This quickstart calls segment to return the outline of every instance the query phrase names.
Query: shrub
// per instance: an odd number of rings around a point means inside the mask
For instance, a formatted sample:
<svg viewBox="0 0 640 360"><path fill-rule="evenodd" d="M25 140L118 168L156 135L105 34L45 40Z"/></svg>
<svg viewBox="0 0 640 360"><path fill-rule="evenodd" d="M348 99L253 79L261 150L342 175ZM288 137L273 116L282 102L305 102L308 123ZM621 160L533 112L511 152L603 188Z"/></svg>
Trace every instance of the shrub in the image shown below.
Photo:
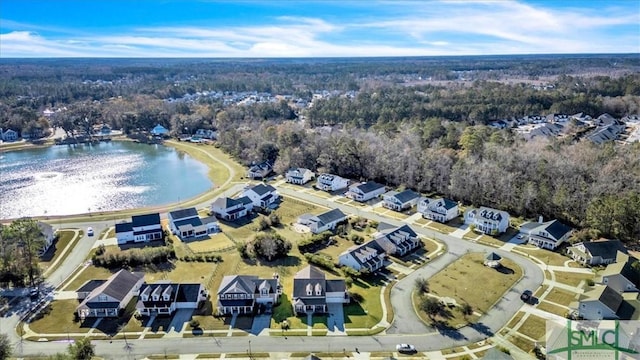
<svg viewBox="0 0 640 360"><path fill-rule="evenodd" d="M96 252L92 258L94 265L109 268L113 268L132 267L141 265L158 264L163 263L175 258L175 252L172 247L168 246L158 247L138 249L120 250L105 250L104 254L99 254Z"/></svg>
<svg viewBox="0 0 640 360"><path fill-rule="evenodd" d="M324 256L308 253L304 254L304 255L308 262L312 264L317 265L328 270L333 270L335 267L334 263L328 258Z"/></svg>
<svg viewBox="0 0 640 360"><path fill-rule="evenodd" d="M592 279L587 279L586 282L587 285L590 286L594 286L595 284L594 280Z"/></svg>
<svg viewBox="0 0 640 360"><path fill-rule="evenodd" d="M191 319L189 322L189 326L190 325L192 329L199 329L200 327L200 323L199 321L195 319Z"/></svg>

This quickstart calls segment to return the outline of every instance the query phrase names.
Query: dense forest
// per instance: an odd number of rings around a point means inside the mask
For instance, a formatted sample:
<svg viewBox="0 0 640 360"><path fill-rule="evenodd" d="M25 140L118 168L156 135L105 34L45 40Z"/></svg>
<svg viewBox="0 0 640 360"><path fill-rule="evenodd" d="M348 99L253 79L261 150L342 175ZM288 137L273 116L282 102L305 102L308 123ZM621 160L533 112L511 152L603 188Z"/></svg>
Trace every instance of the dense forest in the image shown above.
<svg viewBox="0 0 640 360"><path fill-rule="evenodd" d="M640 240L640 145L597 144L573 139L541 139L526 141L508 130L498 130L485 125L494 120L536 115L583 113L595 117L606 112L617 118L640 113L640 59L634 55L553 56L258 60L10 60L0 65L0 127L24 131L58 125L71 136L103 123L129 133L148 130L159 122L177 135L200 128L218 129L218 146L244 163L268 159L274 161L276 171L282 173L290 166L301 166L363 180L372 179L394 187L407 187L429 194L440 194L468 204L493 206L524 217L557 218L585 230L577 233L581 240L605 235L631 242ZM184 97L204 92L234 93L253 92L270 94L274 99L249 103L224 101L223 97ZM64 109L47 118L42 115L44 108ZM298 99L309 105L295 106Z"/></svg>

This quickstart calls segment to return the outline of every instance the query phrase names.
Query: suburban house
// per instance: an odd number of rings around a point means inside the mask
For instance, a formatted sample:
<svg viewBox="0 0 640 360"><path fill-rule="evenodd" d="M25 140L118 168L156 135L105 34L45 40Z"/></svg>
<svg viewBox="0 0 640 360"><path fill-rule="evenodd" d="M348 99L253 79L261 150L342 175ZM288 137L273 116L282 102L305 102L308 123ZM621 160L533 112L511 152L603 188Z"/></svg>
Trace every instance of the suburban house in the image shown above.
<svg viewBox="0 0 640 360"><path fill-rule="evenodd" d="M287 171L285 175L286 181L293 184L303 185L310 181L315 177L315 173L308 169L304 168L292 168Z"/></svg>
<svg viewBox="0 0 640 360"><path fill-rule="evenodd" d="M567 240L571 234L572 230L570 227L557 220L553 220L545 222L542 221L542 217L540 217L538 222L531 222L521 225L520 232L524 234L528 237L528 243L544 249L554 250L561 244Z"/></svg>
<svg viewBox="0 0 640 360"><path fill-rule="evenodd" d="M279 198L279 194L273 186L269 185L261 184L260 184L246 188L243 192L241 196L251 199L254 208L266 208L275 203Z"/></svg>
<svg viewBox="0 0 640 360"><path fill-rule="evenodd" d="M171 315L176 309L190 309L194 310L198 308L201 302L207 300L207 293L203 285L195 283L187 284L164 282L159 282L152 284L143 284L140 288L136 309L140 314L149 316L162 315Z"/></svg>
<svg viewBox="0 0 640 360"><path fill-rule="evenodd" d="M627 261L621 261L607 265L606 269L600 272L597 281L598 283L609 286L614 290L620 293L625 292L638 292L640 288L640 272L633 268L632 264L638 260L632 260L626 254Z"/></svg>
<svg viewBox="0 0 640 360"><path fill-rule="evenodd" d="M172 233L179 236L182 239L205 236L219 231L220 229L215 216L200 218L196 209L193 206L192 208L182 209L174 211L168 213L169 227Z"/></svg>
<svg viewBox="0 0 640 360"><path fill-rule="evenodd" d="M159 240L163 239L163 232L159 213L132 216L132 221L119 223L115 225L115 229L117 241L118 244L149 242L155 240Z"/></svg>
<svg viewBox="0 0 640 360"><path fill-rule="evenodd" d="M443 223L445 223L455 218L459 215L458 205L457 202L444 198L438 198L434 199L423 197L418 201L418 212L421 213L423 218Z"/></svg>
<svg viewBox="0 0 640 360"><path fill-rule="evenodd" d="M621 306L624 300L622 295L609 286L598 284L596 284L592 290L586 292L580 296L577 306L578 315L583 319L588 320L618 319L619 317L617 313Z"/></svg>
<svg viewBox="0 0 640 360"><path fill-rule="evenodd" d="M264 160L264 162L256 164L251 165L248 172L247 177L251 179L263 179L267 177L271 173L273 168L270 162Z"/></svg>
<svg viewBox="0 0 640 360"><path fill-rule="evenodd" d="M325 173L318 176L316 184L316 188L321 190L330 192L340 190L348 187L349 180L336 175L335 175Z"/></svg>
<svg viewBox="0 0 640 360"><path fill-rule="evenodd" d="M388 192L383 195L383 207L390 209L397 211L403 211L415 206L420 198L420 194L408 189L401 192L393 191Z"/></svg>
<svg viewBox="0 0 640 360"><path fill-rule="evenodd" d="M52 245L55 238L55 232L52 226L46 223L38 221L37 224L38 228L39 228L44 240L43 247L39 251L40 255L44 254Z"/></svg>
<svg viewBox="0 0 640 360"><path fill-rule="evenodd" d="M212 140L216 139L217 135L215 131L210 129L198 129L195 134L197 136L203 138Z"/></svg>
<svg viewBox="0 0 640 360"><path fill-rule="evenodd" d="M78 298L81 302L76 309L76 311L80 319L84 319L88 317L117 317L122 309L127 306L133 297L137 293L144 281L144 274L140 273L133 273L123 269L110 276L108 280L90 280L80 287L77 292Z"/></svg>
<svg viewBox="0 0 640 360"><path fill-rule="evenodd" d="M464 216L465 224L473 226L475 231L491 235L496 235L505 232L509 225L509 215L507 212L485 207L481 207L478 209L468 209Z"/></svg>
<svg viewBox="0 0 640 360"><path fill-rule="evenodd" d="M328 304L343 304L349 302L349 297L344 279L335 279L327 280L324 273L317 268L310 265L299 271L294 277L292 302L295 313L328 313Z"/></svg>
<svg viewBox="0 0 640 360"><path fill-rule="evenodd" d="M383 232L383 234L375 239L375 240L384 251L386 253L390 255L403 256L421 246L421 243L417 235L409 225L404 225L389 231Z"/></svg>
<svg viewBox="0 0 640 360"><path fill-rule="evenodd" d="M312 233L317 234L329 230L335 229L336 225L339 223L347 220L347 216L339 209L334 209L321 214L314 216L307 214L300 216L298 220L299 224L305 225L309 227Z"/></svg>
<svg viewBox="0 0 640 360"><path fill-rule="evenodd" d="M568 248L567 249L568 254L576 261L585 266L588 265L593 266L610 264L615 262L619 251L627 255L627 250L619 240L606 240L602 241L580 242Z"/></svg>
<svg viewBox="0 0 640 360"><path fill-rule="evenodd" d="M384 267L385 251L376 240L372 240L366 243L349 249L340 254L338 262L341 266L347 266L359 272L365 271L372 273Z"/></svg>
<svg viewBox="0 0 640 360"><path fill-rule="evenodd" d="M18 138L18 133L15 131L11 129L8 129L4 131L2 135L2 140L9 142L10 141L16 141Z"/></svg>
<svg viewBox="0 0 640 360"><path fill-rule="evenodd" d="M157 136L164 136L168 134L169 132L170 131L163 126L159 124L157 124L150 132L152 135Z"/></svg>
<svg viewBox="0 0 640 360"><path fill-rule="evenodd" d="M232 221L245 217L253 208L253 202L248 197L244 197L237 199L226 197L222 197L217 199L212 203L211 208L212 213L216 216L225 220Z"/></svg>
<svg viewBox="0 0 640 360"><path fill-rule="evenodd" d="M364 202L378 197L385 193L386 189L384 185L371 181L362 183L356 184L350 186L346 196L353 199L357 201Z"/></svg>
<svg viewBox="0 0 640 360"><path fill-rule="evenodd" d="M224 276L217 293L218 303L218 314L225 315L237 313L251 314L258 310L256 307L262 305L270 307L278 303L282 290L277 273L273 279L260 279L256 276L250 275L230 275Z"/></svg>

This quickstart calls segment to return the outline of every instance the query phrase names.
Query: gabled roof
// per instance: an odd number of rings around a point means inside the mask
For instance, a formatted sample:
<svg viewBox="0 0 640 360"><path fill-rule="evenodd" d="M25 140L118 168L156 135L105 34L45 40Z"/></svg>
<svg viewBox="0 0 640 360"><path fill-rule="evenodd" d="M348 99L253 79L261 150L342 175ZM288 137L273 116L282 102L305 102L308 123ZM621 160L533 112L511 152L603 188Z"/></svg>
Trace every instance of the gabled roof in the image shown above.
<svg viewBox="0 0 640 360"><path fill-rule="evenodd" d="M109 277L105 282L94 288L81 304L77 307L86 307L90 301L102 294L106 295L120 302L131 292L137 283L143 279L144 274L140 273L133 273L123 269ZM102 304L104 302L98 302Z"/></svg>
<svg viewBox="0 0 640 360"><path fill-rule="evenodd" d="M508 218L510 216L507 212L486 207L480 207L479 209L475 210L474 210L477 217L489 220L495 220L500 221L504 218Z"/></svg>
<svg viewBox="0 0 640 360"><path fill-rule="evenodd" d="M609 264L599 275L601 277L617 275L621 275L631 282L637 287L640 286L640 273L634 269L633 269L632 265L633 261L627 262L620 262Z"/></svg>
<svg viewBox="0 0 640 360"><path fill-rule="evenodd" d="M378 189L385 188L385 186L381 184L371 181L370 181L363 183L352 186L358 189L363 193L367 193L378 190Z"/></svg>
<svg viewBox="0 0 640 360"><path fill-rule="evenodd" d="M276 191L276 190L273 186L269 185L262 184L258 184L246 190L250 190L254 192L260 196Z"/></svg>
<svg viewBox="0 0 640 360"><path fill-rule="evenodd" d="M393 191L386 194L386 196L391 196L396 198L399 202L404 203L408 202L412 200L420 197L421 196L417 193L409 189L408 189L401 192L397 192Z"/></svg>
<svg viewBox="0 0 640 360"><path fill-rule="evenodd" d="M294 279L325 279L325 273L320 270L314 266L310 265L301 270L297 273L295 274Z"/></svg>
<svg viewBox="0 0 640 360"><path fill-rule="evenodd" d="M115 226L115 232L118 233L128 232L132 231L132 222L125 222L121 223L117 223Z"/></svg>
<svg viewBox="0 0 640 360"><path fill-rule="evenodd" d="M322 214L316 216L317 219L321 222L325 224L329 223L345 218L346 216L341 210L336 208L336 209L331 210Z"/></svg>
<svg viewBox="0 0 640 360"><path fill-rule="evenodd" d="M288 170L285 175L288 177L298 177L300 178L309 171L311 174L311 170L304 168L292 168Z"/></svg>
<svg viewBox="0 0 640 360"><path fill-rule="evenodd" d="M237 199L235 200L238 202L243 205L253 204L250 198L246 196L244 196Z"/></svg>
<svg viewBox="0 0 640 360"><path fill-rule="evenodd" d="M54 233L53 227L50 225L46 223L39 221L38 220L37 224L42 234L46 237L52 237Z"/></svg>
<svg viewBox="0 0 640 360"><path fill-rule="evenodd" d="M255 293L256 287L255 281L259 277L251 275L228 275L223 278L218 290L218 295L222 294L231 293L238 293L251 294Z"/></svg>
<svg viewBox="0 0 640 360"><path fill-rule="evenodd" d="M225 209L241 204L243 204L243 202L238 199L234 199L227 197L222 197L217 199L213 202L213 206L218 207Z"/></svg>
<svg viewBox="0 0 640 360"><path fill-rule="evenodd" d="M521 230L533 232L546 231L553 239L557 240L560 239L568 233L572 231L572 228L564 224L557 220L552 220L545 222L541 223L537 222L532 222L524 224L520 227Z"/></svg>
<svg viewBox="0 0 640 360"><path fill-rule="evenodd" d="M177 210L170 212L171 217L174 219L179 219L189 217L197 217L198 213L195 207L190 207L192 208L189 208Z"/></svg>
<svg viewBox="0 0 640 360"><path fill-rule="evenodd" d="M580 296L580 301L589 301L598 300L614 312L617 312L623 302L623 298L620 294L610 287L605 285L596 284L594 288Z"/></svg>
<svg viewBox="0 0 640 360"><path fill-rule="evenodd" d="M82 286L75 291L77 292L90 292L101 285L107 281L108 280L100 280L92 279L94 280L89 280L82 285L80 285Z"/></svg>
<svg viewBox="0 0 640 360"><path fill-rule="evenodd" d="M158 213L151 213L153 214L138 215L132 216L132 226L135 227L139 227L153 225L160 224L160 214Z"/></svg>
<svg viewBox="0 0 640 360"><path fill-rule="evenodd" d="M490 261L498 261L502 259L502 257L494 252L490 252L485 258L485 260Z"/></svg>
<svg viewBox="0 0 640 360"><path fill-rule="evenodd" d="M593 257L598 256L602 257L604 259L611 259L616 258L617 252L620 251L626 254L627 250L623 244L618 240L608 240L604 241L600 241L584 242L582 244Z"/></svg>

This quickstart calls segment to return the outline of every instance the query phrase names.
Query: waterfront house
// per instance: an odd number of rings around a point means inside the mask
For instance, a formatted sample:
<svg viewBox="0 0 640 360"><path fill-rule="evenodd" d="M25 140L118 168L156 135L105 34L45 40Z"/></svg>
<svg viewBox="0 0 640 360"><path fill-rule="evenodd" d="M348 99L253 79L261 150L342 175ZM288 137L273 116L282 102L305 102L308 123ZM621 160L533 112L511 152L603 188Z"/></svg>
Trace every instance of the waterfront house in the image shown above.
<svg viewBox="0 0 640 360"><path fill-rule="evenodd" d="M442 223L445 223L459 216L458 206L457 202L443 198L437 198L433 199L424 197L418 201L418 212L421 213L423 218Z"/></svg>
<svg viewBox="0 0 640 360"><path fill-rule="evenodd" d="M169 132L170 131L163 126L159 124L157 124L150 132L152 135L157 136L166 136Z"/></svg>
<svg viewBox="0 0 640 360"><path fill-rule="evenodd" d="M293 168L288 170L285 174L286 182L294 184L303 185L309 182L315 177L315 173L308 169L304 168Z"/></svg>
<svg viewBox="0 0 640 360"><path fill-rule="evenodd" d="M215 140L217 138L217 134L214 130L208 129L198 129L195 134L195 136L202 138L211 140Z"/></svg>
<svg viewBox="0 0 640 360"><path fill-rule="evenodd" d="M144 284L140 287L136 309L141 315L149 316L164 315L168 316L180 309L187 309L194 310L198 308L202 302L207 299L207 292L202 284L194 283L173 283L166 281L162 281L151 284Z"/></svg>
<svg viewBox="0 0 640 360"><path fill-rule="evenodd" d="M253 208L253 202L248 197L244 197L237 199L226 197L222 197L217 199L212 203L211 208L212 213L219 218L230 221L233 221L245 217Z"/></svg>
<svg viewBox="0 0 640 360"><path fill-rule="evenodd" d="M615 262L619 251L626 255L628 252L624 245L618 240L606 240L602 241L580 242L566 249L568 253L575 261L585 266L588 265L593 266L610 264Z"/></svg>
<svg viewBox="0 0 640 360"><path fill-rule="evenodd" d="M565 225L558 220L554 220L543 222L542 215L537 222L531 222L521 225L520 232L526 235L528 239L528 243L544 249L555 250L559 245L568 240L571 234L572 230L569 226Z"/></svg>
<svg viewBox="0 0 640 360"><path fill-rule="evenodd" d="M274 187L270 185L266 185L261 183L257 185L248 187L243 191L242 196L251 199L254 208L267 208L276 203L279 198L279 195L277 191Z"/></svg>
<svg viewBox="0 0 640 360"><path fill-rule="evenodd" d="M491 235L496 235L506 231L509 225L509 215L507 212L485 207L481 207L478 209L472 208L466 211L464 216L465 224L472 226L476 232L479 232Z"/></svg>
<svg viewBox="0 0 640 360"><path fill-rule="evenodd" d="M42 255L50 248L54 241L56 235L54 230L52 226L46 223L39 221L37 225L43 237L44 242L43 243L43 247L39 250L39 254Z"/></svg>
<svg viewBox="0 0 640 360"><path fill-rule="evenodd" d="M196 209L194 207L172 211L167 214L170 231L184 240L190 238L207 236L220 230L217 222L215 216L212 216L201 218Z"/></svg>
<svg viewBox="0 0 640 360"><path fill-rule="evenodd" d="M390 209L397 211L403 211L415 206L420 198L420 194L408 189L401 192L393 191L388 192L383 195L383 207Z"/></svg>
<svg viewBox="0 0 640 360"><path fill-rule="evenodd" d="M362 183L356 184L350 186L346 196L357 201L364 202L378 197L385 193L386 189L384 185L371 181Z"/></svg>
<svg viewBox="0 0 640 360"><path fill-rule="evenodd" d="M4 131L2 135L2 140L9 142L14 141L16 141L18 138L18 133L15 131L11 129L8 129Z"/></svg>
<svg viewBox="0 0 640 360"><path fill-rule="evenodd" d="M581 319L588 320L619 319L618 312L624 300L623 296L612 288L606 285L596 284L592 289L580 295L576 311Z"/></svg>
<svg viewBox="0 0 640 360"><path fill-rule="evenodd" d="M144 280L144 274L140 273L133 273L123 269L110 276L107 280L101 281L90 280L77 290L78 298L82 302L77 306L76 311L80 319L92 317L117 317L120 313L129 303L140 288Z"/></svg>
<svg viewBox="0 0 640 360"><path fill-rule="evenodd" d="M248 179L263 179L267 177L272 172L273 168L271 162L266 161L256 164L252 164L249 168L247 175Z"/></svg>
<svg viewBox="0 0 640 360"><path fill-rule="evenodd" d="M292 300L293 309L297 314L314 313L328 313L328 309L331 304L337 304L341 305L349 302L349 297L344 279L327 279L324 273L316 267L309 265L298 272L294 277Z"/></svg>
<svg viewBox="0 0 640 360"><path fill-rule="evenodd" d="M312 233L317 234L329 230L333 230L339 223L347 220L347 216L339 209L334 209L321 214L316 216L312 216L304 215L299 217L298 222L309 227Z"/></svg>
<svg viewBox="0 0 640 360"><path fill-rule="evenodd" d="M317 177L316 188L321 190L330 192L339 190L347 188L349 183L349 180L336 175L324 173Z"/></svg>
<svg viewBox="0 0 640 360"><path fill-rule="evenodd" d="M279 281L279 277L276 273L272 279L261 279L256 276L250 275L225 275L218 289L217 296L218 301L217 311L220 315L243 314L252 314L258 311L258 307L263 306L268 309L280 302L279 298L282 293L282 289Z"/></svg>
<svg viewBox="0 0 640 360"><path fill-rule="evenodd" d="M132 216L132 222L127 222L117 223L115 227L116 236L118 244L137 243L154 241L163 239L163 232L159 213Z"/></svg>
<svg viewBox="0 0 640 360"><path fill-rule="evenodd" d="M342 266L346 266L360 272L367 272L372 273L384 267L385 251L376 240L372 240L362 245L355 246L345 251L339 255L338 263Z"/></svg>

